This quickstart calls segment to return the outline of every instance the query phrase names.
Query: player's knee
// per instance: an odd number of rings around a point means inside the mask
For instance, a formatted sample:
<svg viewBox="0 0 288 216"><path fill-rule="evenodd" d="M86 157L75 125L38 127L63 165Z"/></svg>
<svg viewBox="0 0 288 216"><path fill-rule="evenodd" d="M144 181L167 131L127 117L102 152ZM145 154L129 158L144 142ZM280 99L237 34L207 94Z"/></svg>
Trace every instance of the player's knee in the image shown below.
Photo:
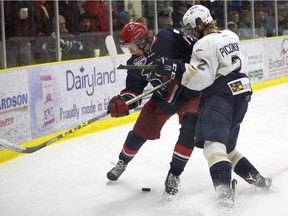
<svg viewBox="0 0 288 216"><path fill-rule="evenodd" d="M127 147L131 149L139 149L147 140L141 137L134 133L134 131L130 131L128 134L128 135L125 141Z"/></svg>
<svg viewBox="0 0 288 216"><path fill-rule="evenodd" d="M194 126L194 124L195 126L198 118L198 112L197 114L187 113L185 114L179 115L179 123L182 125L184 125L188 127L192 125Z"/></svg>
<svg viewBox="0 0 288 216"><path fill-rule="evenodd" d="M180 128L181 133L183 130L183 133L188 133L186 134L194 137L195 130L196 128L197 118L198 118L197 116L189 115L190 116L185 116L182 121L181 126L181 130Z"/></svg>
<svg viewBox="0 0 288 216"><path fill-rule="evenodd" d="M183 122L182 121L179 137L177 143L187 148L192 149L194 148L194 137L196 125L197 119L195 116L186 116Z"/></svg>

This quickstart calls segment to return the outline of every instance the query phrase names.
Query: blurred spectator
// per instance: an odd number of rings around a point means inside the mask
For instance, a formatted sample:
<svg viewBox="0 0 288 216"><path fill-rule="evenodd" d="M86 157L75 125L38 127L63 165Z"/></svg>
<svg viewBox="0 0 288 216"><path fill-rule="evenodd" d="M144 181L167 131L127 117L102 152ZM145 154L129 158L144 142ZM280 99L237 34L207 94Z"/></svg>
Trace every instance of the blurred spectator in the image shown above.
<svg viewBox="0 0 288 216"><path fill-rule="evenodd" d="M14 37L29 37L37 35L36 32L36 16L33 5L32 1L5 1L5 7L7 27L7 36L9 37L13 36Z"/></svg>
<svg viewBox="0 0 288 216"><path fill-rule="evenodd" d="M258 31L258 37L268 37L275 36L276 34L275 20L271 17L266 14L264 10L259 10L257 14L257 19L255 25Z"/></svg>
<svg viewBox="0 0 288 216"><path fill-rule="evenodd" d="M98 57L100 55L100 51L99 47L96 47L96 43L98 38L95 33L92 32L90 26L90 19L86 13L84 13L80 15L79 20L79 33L81 33L73 38L77 38L77 42L78 41L82 43L84 47L81 57L84 58L88 58L96 56L96 53L95 55L96 49L98 53L97 52ZM94 51L94 48L95 49L95 53Z"/></svg>
<svg viewBox="0 0 288 216"><path fill-rule="evenodd" d="M37 35L36 28L36 16L33 5L33 1L4 1L5 13L6 27L7 33L6 31L7 40L10 39L7 42L7 65L10 67L20 66L34 64L35 62L32 49L34 42L33 38Z"/></svg>
<svg viewBox="0 0 288 216"><path fill-rule="evenodd" d="M163 1L161 5L160 2L158 3L159 9L159 11L168 11L171 15L173 11L173 7L171 5L171 1L167 0L165 1Z"/></svg>
<svg viewBox="0 0 288 216"><path fill-rule="evenodd" d="M174 7L175 9L173 13L172 12L173 27L178 29L182 28L182 19L184 15L188 9L188 5L187 5L186 1L176 1Z"/></svg>
<svg viewBox="0 0 288 216"><path fill-rule="evenodd" d="M117 6L117 2L112 1L112 26L114 30L116 28L118 15L119 14Z"/></svg>
<svg viewBox="0 0 288 216"><path fill-rule="evenodd" d="M288 13L287 9L288 5L288 2L278 2L278 35L280 36L284 34L284 29L287 29L288 27Z"/></svg>
<svg viewBox="0 0 288 216"><path fill-rule="evenodd" d="M80 10L79 10L77 1L67 0L63 1L58 1L59 3L59 14L60 14L65 17L66 23L66 27L70 33L74 34L78 32L78 21L80 14Z"/></svg>
<svg viewBox="0 0 288 216"><path fill-rule="evenodd" d="M126 24L130 22L130 14L126 11L122 11L118 14L117 27L116 25L116 30L121 30Z"/></svg>
<svg viewBox="0 0 288 216"><path fill-rule="evenodd" d="M228 22L232 22L236 24L238 26L240 19L239 12L235 10L234 10L228 13Z"/></svg>
<svg viewBox="0 0 288 216"><path fill-rule="evenodd" d="M165 10L164 10L160 12L158 16L158 28L161 29L168 27L172 27L173 25L172 16L171 18L171 13L169 11Z"/></svg>
<svg viewBox="0 0 288 216"><path fill-rule="evenodd" d="M64 16L60 15L59 16L59 28L60 36L64 37L62 36L67 35L71 35L72 37L72 35L69 31L66 26L66 20ZM55 31L55 18L53 18L53 30ZM51 34L55 34L55 32L51 32L53 33Z"/></svg>
<svg viewBox="0 0 288 216"><path fill-rule="evenodd" d="M38 36L48 36L52 31L52 19L54 15L53 6L53 1L51 1L35 0L34 2L33 0L34 9L36 14L37 26L36 25Z"/></svg>
<svg viewBox="0 0 288 216"><path fill-rule="evenodd" d="M212 16L214 20L217 20L217 25L219 29L224 29L224 1L220 0L216 0L216 1L211 2L209 9L210 9L211 16Z"/></svg>
<svg viewBox="0 0 288 216"><path fill-rule="evenodd" d="M146 17L139 17L139 18L134 21L137 22L144 24L147 28L148 26L148 21Z"/></svg>
<svg viewBox="0 0 288 216"><path fill-rule="evenodd" d="M232 31L238 35L239 34L237 26L237 24L231 21L227 23L227 25L228 29Z"/></svg>
<svg viewBox="0 0 288 216"><path fill-rule="evenodd" d="M83 3L83 8L86 14L89 16L90 20L91 31L96 32L108 32L109 26L108 21L108 17L107 0L95 0L91 1L85 0Z"/></svg>
<svg viewBox="0 0 288 216"><path fill-rule="evenodd" d="M80 33L91 32L90 21L90 20L89 16L85 13L84 13L80 15L79 18L79 31Z"/></svg>
<svg viewBox="0 0 288 216"><path fill-rule="evenodd" d="M249 39L253 38L252 25L252 21L251 12L247 10L243 10L241 14L241 18L242 18L240 22L239 21L238 30L240 39Z"/></svg>

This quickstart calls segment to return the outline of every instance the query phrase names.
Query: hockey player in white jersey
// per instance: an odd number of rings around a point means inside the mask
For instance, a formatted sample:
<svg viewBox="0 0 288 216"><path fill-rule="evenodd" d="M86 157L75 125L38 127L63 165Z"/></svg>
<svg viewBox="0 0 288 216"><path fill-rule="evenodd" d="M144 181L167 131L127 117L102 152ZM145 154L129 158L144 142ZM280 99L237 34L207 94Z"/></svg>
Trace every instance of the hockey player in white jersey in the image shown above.
<svg viewBox="0 0 288 216"><path fill-rule="evenodd" d="M204 149L203 153L208 162L209 169L213 184L218 195L217 202L220 206L231 207L234 203L234 197L235 181L232 181L231 173L232 169L247 182L255 185L260 188L267 189L271 187L272 178L264 178L250 162L241 154L236 149L236 145L241 123L247 110L252 93L248 77L241 70L243 60L239 39L237 35L229 30L218 31L215 21L211 17L209 9L201 5L195 5L188 10L183 18L183 23L186 27L186 32L191 32L194 37L199 38L193 48L192 57L190 63L183 64L176 60L168 59L163 57L154 61L155 64L162 65L161 75L171 77L189 89L194 90L201 91L203 95L202 105L196 128L195 138L196 146Z"/></svg>

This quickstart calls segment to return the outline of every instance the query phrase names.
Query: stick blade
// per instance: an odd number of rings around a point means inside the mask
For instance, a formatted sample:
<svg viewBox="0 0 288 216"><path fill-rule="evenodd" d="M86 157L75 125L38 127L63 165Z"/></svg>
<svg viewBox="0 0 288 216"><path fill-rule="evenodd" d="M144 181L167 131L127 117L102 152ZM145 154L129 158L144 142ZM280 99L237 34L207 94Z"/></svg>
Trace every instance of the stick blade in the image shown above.
<svg viewBox="0 0 288 216"><path fill-rule="evenodd" d="M120 63L118 57L117 51L115 43L113 36L109 35L105 38L105 42L107 50L109 54L114 67L117 68L119 67Z"/></svg>

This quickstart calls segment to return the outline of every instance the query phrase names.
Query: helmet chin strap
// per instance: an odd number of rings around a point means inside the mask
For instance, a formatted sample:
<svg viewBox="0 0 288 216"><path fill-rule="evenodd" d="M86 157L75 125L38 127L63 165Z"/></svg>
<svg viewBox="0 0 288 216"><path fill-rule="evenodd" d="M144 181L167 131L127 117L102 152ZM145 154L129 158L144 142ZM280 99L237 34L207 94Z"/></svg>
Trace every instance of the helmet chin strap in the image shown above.
<svg viewBox="0 0 288 216"><path fill-rule="evenodd" d="M138 46L139 49L142 50L143 54L145 54L146 53L145 48L147 46L148 42L148 40L145 40L145 42L143 44L139 45Z"/></svg>

